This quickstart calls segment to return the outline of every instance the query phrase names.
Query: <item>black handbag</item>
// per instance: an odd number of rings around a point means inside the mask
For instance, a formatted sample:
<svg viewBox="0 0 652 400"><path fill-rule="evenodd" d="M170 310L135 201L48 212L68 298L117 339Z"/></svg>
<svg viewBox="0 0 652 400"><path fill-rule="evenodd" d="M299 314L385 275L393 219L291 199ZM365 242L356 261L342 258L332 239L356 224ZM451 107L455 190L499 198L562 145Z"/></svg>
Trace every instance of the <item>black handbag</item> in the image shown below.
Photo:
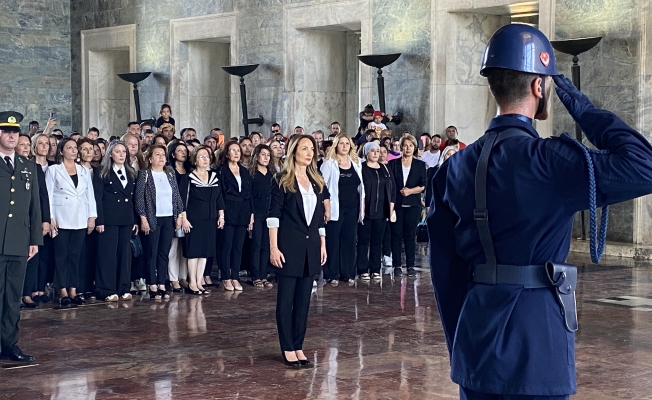
<svg viewBox="0 0 652 400"><path fill-rule="evenodd" d="M424 220L423 222L419 223L417 227L417 236L416 238L418 243L425 243L429 242L429 236L426 224Z"/></svg>
<svg viewBox="0 0 652 400"><path fill-rule="evenodd" d="M130 242L131 247L133 256L134 258L140 257L143 253L143 248L142 243L140 237L136 234L137 235L132 235Z"/></svg>

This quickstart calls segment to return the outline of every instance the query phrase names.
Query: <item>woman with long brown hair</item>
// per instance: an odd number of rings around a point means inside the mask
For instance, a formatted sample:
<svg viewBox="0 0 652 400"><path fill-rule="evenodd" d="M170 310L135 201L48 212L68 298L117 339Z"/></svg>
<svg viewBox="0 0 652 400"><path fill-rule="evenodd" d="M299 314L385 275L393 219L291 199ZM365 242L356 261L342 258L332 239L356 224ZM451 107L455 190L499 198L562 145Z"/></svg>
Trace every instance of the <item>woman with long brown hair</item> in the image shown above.
<svg viewBox="0 0 652 400"><path fill-rule="evenodd" d="M265 224L266 217L269 209L270 199L270 190L274 173L270 171L270 167L271 151L270 147L264 144L260 144L254 149L251 159L249 171L253 179L252 193L254 209L254 225L252 231L250 259L250 269L253 287L262 288L270 288L274 285L267 281L270 248L269 247L269 241L268 230Z"/></svg>
<svg viewBox="0 0 652 400"><path fill-rule="evenodd" d="M276 269L278 284L276 315L279 338L285 365L296 368L310 366L310 362L303 352L302 348L307 326L307 320L314 275L320 274L320 268L326 261L325 221L326 209L325 203L329 198L327 187L316 166L317 143L310 135L295 135L290 141L283 171L275 176L271 189L271 199L267 222L270 237L271 263Z"/></svg>

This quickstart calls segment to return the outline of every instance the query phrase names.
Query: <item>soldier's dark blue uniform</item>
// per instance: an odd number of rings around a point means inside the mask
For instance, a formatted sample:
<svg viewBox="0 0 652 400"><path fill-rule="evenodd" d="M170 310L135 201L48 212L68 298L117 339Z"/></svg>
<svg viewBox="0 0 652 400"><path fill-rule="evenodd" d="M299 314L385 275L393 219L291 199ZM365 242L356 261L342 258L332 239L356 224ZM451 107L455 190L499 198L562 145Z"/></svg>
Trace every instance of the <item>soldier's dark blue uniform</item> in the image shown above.
<svg viewBox="0 0 652 400"><path fill-rule="evenodd" d="M476 169L483 146L490 134L514 128L520 133L495 144L488 162L487 187L487 208L489 212L489 226L498 263L516 266L542 265L548 261L564 264L569 251L573 218L576 213L589 207L589 182L585 155L576 144L560 138L541 139L528 119L520 115L500 115L492 120L485 135L443 164L433 179L433 195L428 223L430 237L432 278L447 343L450 351L452 380L470 392L519 395L566 396L576 392L574 334L567 329L554 288L527 289L517 284L489 284L474 282L472 276L475 267L486 262L474 213L476 207L475 190ZM604 206L652 193L652 147L646 139L611 112L598 109L563 76L554 78L558 86L557 93L566 107L579 124L590 142L600 149L608 150L608 154L590 154L595 170L598 206ZM526 33L544 35L535 29L528 27ZM503 398L499 397L472 397L468 398Z"/></svg>

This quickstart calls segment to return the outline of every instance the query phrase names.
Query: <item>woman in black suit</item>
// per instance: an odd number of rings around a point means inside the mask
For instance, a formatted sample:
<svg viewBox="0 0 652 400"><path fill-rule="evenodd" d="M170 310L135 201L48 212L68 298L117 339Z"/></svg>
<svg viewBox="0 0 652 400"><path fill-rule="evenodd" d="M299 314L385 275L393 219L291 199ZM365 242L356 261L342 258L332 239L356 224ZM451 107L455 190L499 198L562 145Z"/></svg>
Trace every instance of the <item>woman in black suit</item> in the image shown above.
<svg viewBox="0 0 652 400"><path fill-rule="evenodd" d="M317 144L310 135L295 135L290 141L283 171L276 175L271 187L270 208L267 219L270 241L270 260L276 271L278 286L276 314L278 333L285 364L292 367L310 366L310 364L302 350L307 324L307 320L314 275L320 274L320 268L326 261L325 226L325 202L330 198L325 182L317 170L316 164Z"/></svg>
<svg viewBox="0 0 652 400"><path fill-rule="evenodd" d="M40 262L41 254L38 253L31 258L27 262L23 293L22 306L30 309L36 308L38 303L42 301L41 294L44 289L46 284L47 270L42 268ZM49 224L50 220L49 201L45 179L45 174L39 164L36 168L39 192L39 197L41 209L43 236L48 234L50 229ZM29 159L30 149L34 150L29 135L20 134L16 148L15 153ZM40 134L45 143L49 146L48 141L46 136ZM39 252L42 252L43 246L39 246Z"/></svg>
<svg viewBox="0 0 652 400"><path fill-rule="evenodd" d="M138 226L135 219L134 202L135 181L137 177L136 171L130 165L127 146L124 142L115 140L110 143L100 165L98 177L101 181L101 187L98 191L96 198L98 217L96 221L96 229L98 233L98 252L96 276L96 289L97 297L108 302L114 302L120 300L130 300L131 260L132 256L130 242L132 231L138 233Z"/></svg>
<svg viewBox="0 0 652 400"><path fill-rule="evenodd" d="M98 250L98 232L94 230L86 235L85 244L82 249L80 261L79 276L79 285L78 290L83 291L85 300L95 299L95 287ZM94 141L85 137L77 141L78 150L79 154L78 163L90 173L94 194L96 198L102 189L102 183L99 174L99 168L93 165L93 160L99 149Z"/></svg>
<svg viewBox="0 0 652 400"><path fill-rule="evenodd" d="M224 203L224 213L225 219L221 252L221 261L220 265L221 277L225 291L242 291L243 289L239 281L239 274L246 231L252 229L254 220L252 189L253 179L247 169L239 163L241 159L241 151L237 141L229 141L219 157L218 166L219 178L222 182L222 192Z"/></svg>
<svg viewBox="0 0 652 400"><path fill-rule="evenodd" d="M392 262L394 269L394 274L399 277L402 273L401 264L401 245L403 241L405 248L407 272L408 276L416 276L415 264L416 234L417 225L420 218L422 209L421 200L421 193L425 190L427 178L426 165L423 161L415 158L414 154L417 148L417 142L413 135L408 135L400 139L400 145L402 152L402 158L391 160L388 164L389 169L395 181L396 199L395 205L396 217L396 222L390 223L392 238Z"/></svg>

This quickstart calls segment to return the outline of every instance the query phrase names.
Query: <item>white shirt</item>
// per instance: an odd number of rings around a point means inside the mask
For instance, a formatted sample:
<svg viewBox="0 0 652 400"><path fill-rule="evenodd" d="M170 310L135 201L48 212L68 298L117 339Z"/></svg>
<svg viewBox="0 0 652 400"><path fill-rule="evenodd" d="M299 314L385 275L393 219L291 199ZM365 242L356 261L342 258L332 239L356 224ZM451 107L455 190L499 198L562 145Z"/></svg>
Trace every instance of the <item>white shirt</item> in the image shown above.
<svg viewBox="0 0 652 400"><path fill-rule="evenodd" d="M440 156L440 151L438 150L434 153L428 150L429 151L424 151L420 157L420 159L426 163L427 168L430 168L438 165L438 163Z"/></svg>
<svg viewBox="0 0 652 400"><path fill-rule="evenodd" d="M311 185L310 184L308 190L304 189L299 183L300 194L301 193L303 201L303 205L306 222L309 226L313 217L315 208L317 203L317 197Z"/></svg>
<svg viewBox="0 0 652 400"><path fill-rule="evenodd" d="M12 164L12 166L15 170L15 152L13 152L10 154L5 154L1 152L0 151L0 155L1 161L6 163L5 159L3 159L7 156L9 156L11 160Z"/></svg>
<svg viewBox="0 0 652 400"><path fill-rule="evenodd" d="M302 196L303 201L304 215L307 225L310 225L315 211L318 199L313 189L312 185L309 186L308 190L304 189L301 184L298 184L300 192ZM266 222L268 228L279 228L279 218L267 218ZM319 228L319 235L326 237L325 228Z"/></svg>
<svg viewBox="0 0 652 400"><path fill-rule="evenodd" d="M240 175L235 176L234 174L234 176L238 184L239 191L241 192L242 179L241 179Z"/></svg>
<svg viewBox="0 0 652 400"><path fill-rule="evenodd" d="M119 168L114 164L113 166L113 170L119 178L120 183L122 184L123 188L126 188L127 184L126 170L125 170L124 166L123 166ZM124 179L121 178L124 177ZM155 183L156 185L156 180ZM157 189L158 191L158 186Z"/></svg>
<svg viewBox="0 0 652 400"><path fill-rule="evenodd" d="M157 172L151 171L154 180L156 192L156 217L164 217L173 216L172 189L167 177L166 171Z"/></svg>
<svg viewBox="0 0 652 400"><path fill-rule="evenodd" d="M405 186L408 178L411 167L412 166L404 167L406 166L402 166L402 170L404 186Z"/></svg>

